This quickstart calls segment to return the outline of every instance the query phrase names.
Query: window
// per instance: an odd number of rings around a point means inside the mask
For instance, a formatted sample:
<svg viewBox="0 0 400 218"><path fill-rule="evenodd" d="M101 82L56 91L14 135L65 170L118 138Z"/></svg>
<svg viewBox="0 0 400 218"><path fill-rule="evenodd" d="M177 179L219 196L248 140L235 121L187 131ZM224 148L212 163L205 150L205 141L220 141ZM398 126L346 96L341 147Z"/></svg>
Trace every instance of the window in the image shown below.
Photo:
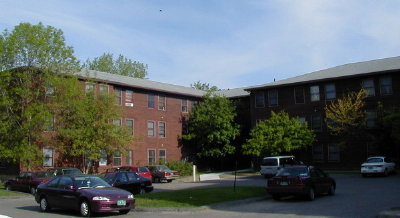
<svg viewBox="0 0 400 218"><path fill-rule="evenodd" d="M182 99L181 102L181 111L184 112L188 112L188 101L186 99Z"/></svg>
<svg viewBox="0 0 400 218"><path fill-rule="evenodd" d="M94 94L94 92L95 84L93 83L85 83L85 93L88 94Z"/></svg>
<svg viewBox="0 0 400 218"><path fill-rule="evenodd" d="M278 104L278 91L276 90L269 90L268 93L268 98L269 106L277 106Z"/></svg>
<svg viewBox="0 0 400 218"><path fill-rule="evenodd" d="M154 108L155 106L154 97L156 96L153 94L148 94L148 108Z"/></svg>
<svg viewBox="0 0 400 218"><path fill-rule="evenodd" d="M160 122L158 123L158 127L159 137L161 138L165 138L166 136L166 123L164 122Z"/></svg>
<svg viewBox="0 0 400 218"><path fill-rule="evenodd" d="M340 161L340 149L338 145L336 144L331 144L329 145L328 146L328 161Z"/></svg>
<svg viewBox="0 0 400 218"><path fill-rule="evenodd" d="M159 163L166 163L166 150L162 149L163 150L159 150Z"/></svg>
<svg viewBox="0 0 400 218"><path fill-rule="evenodd" d="M367 111L366 114L366 127L371 128L376 126L377 112L375 111Z"/></svg>
<svg viewBox="0 0 400 218"><path fill-rule="evenodd" d="M43 148L43 153L44 157L43 164L44 167L53 167L53 154L54 156L53 152L53 148Z"/></svg>
<svg viewBox="0 0 400 218"><path fill-rule="evenodd" d="M326 84L325 87L325 99L328 100L335 99L336 97L336 93L335 84Z"/></svg>
<svg viewBox="0 0 400 218"><path fill-rule="evenodd" d="M107 164L107 155L106 150L102 149L101 151L100 149L100 153L99 166L106 166Z"/></svg>
<svg viewBox="0 0 400 218"><path fill-rule="evenodd" d="M155 150L148 150L148 161L149 165L154 165L155 163Z"/></svg>
<svg viewBox="0 0 400 218"><path fill-rule="evenodd" d="M117 126L121 126L121 120L119 119L115 119L117 120L113 120L113 124Z"/></svg>
<svg viewBox="0 0 400 218"><path fill-rule="evenodd" d="M161 110L165 111L166 109L166 96L159 96L158 107L159 110Z"/></svg>
<svg viewBox="0 0 400 218"><path fill-rule="evenodd" d="M51 97L55 96L55 87L50 85L46 87L45 90L45 94L47 97Z"/></svg>
<svg viewBox="0 0 400 218"><path fill-rule="evenodd" d="M255 100L255 107L263 107L265 106L265 102L264 93L263 91L258 91L257 93L256 91Z"/></svg>
<svg viewBox="0 0 400 218"><path fill-rule="evenodd" d="M122 89L120 88L115 88L114 90L115 94L115 98L117 106L118 105L122 105Z"/></svg>
<svg viewBox="0 0 400 218"><path fill-rule="evenodd" d="M133 134L134 136L134 120L126 120L126 125L128 128L132 136Z"/></svg>
<svg viewBox="0 0 400 218"><path fill-rule="evenodd" d="M64 189L69 186L72 186L73 184L73 182L71 178L66 176L65 176L61 177L61 178L58 184L58 188Z"/></svg>
<svg viewBox="0 0 400 218"><path fill-rule="evenodd" d="M322 130L321 121L321 116L319 115L312 115L311 120L311 129L315 131L320 131Z"/></svg>
<svg viewBox="0 0 400 218"><path fill-rule="evenodd" d="M198 101L192 101L192 108L196 107L198 105Z"/></svg>
<svg viewBox="0 0 400 218"><path fill-rule="evenodd" d="M120 166L121 164L121 152L117 150L114 152L113 159L113 166Z"/></svg>
<svg viewBox="0 0 400 218"><path fill-rule="evenodd" d="M133 91L128 89L126 90L125 91L125 106L129 106L132 107L133 105Z"/></svg>
<svg viewBox="0 0 400 218"><path fill-rule="evenodd" d="M99 91L101 95L104 95L108 94L108 89L109 91L108 86L108 85L103 84L99 84Z"/></svg>
<svg viewBox="0 0 400 218"><path fill-rule="evenodd" d="M47 117L47 119L45 123L44 124L45 131L55 131L55 116L53 115L49 115L51 116Z"/></svg>
<svg viewBox="0 0 400 218"><path fill-rule="evenodd" d="M374 83L373 79L367 79L362 81L362 86L363 88L366 92L367 96L375 96L375 90Z"/></svg>
<svg viewBox="0 0 400 218"><path fill-rule="evenodd" d="M306 123L306 117L298 117L299 122L302 123Z"/></svg>
<svg viewBox="0 0 400 218"><path fill-rule="evenodd" d="M390 76L384 76L386 77L381 77L380 80L380 89L381 95L387 95L392 94L392 80Z"/></svg>
<svg viewBox="0 0 400 218"><path fill-rule="evenodd" d="M133 163L133 151L132 150L128 150L126 160L126 165L132 165Z"/></svg>
<svg viewBox="0 0 400 218"><path fill-rule="evenodd" d="M296 87L295 89L294 87L295 99L295 103L298 104L304 104L305 102L304 92L304 88L302 87Z"/></svg>
<svg viewBox="0 0 400 218"><path fill-rule="evenodd" d="M323 145L321 144L317 144L319 145L314 145L313 148L313 160L316 161L322 161L324 160L323 151Z"/></svg>
<svg viewBox="0 0 400 218"><path fill-rule="evenodd" d="M311 86L310 89L310 95L311 101L319 101L320 99L319 86L317 85L315 86Z"/></svg>
<svg viewBox="0 0 400 218"><path fill-rule="evenodd" d="M154 121L148 121L147 125L148 129L148 136L154 136L154 132L155 128Z"/></svg>

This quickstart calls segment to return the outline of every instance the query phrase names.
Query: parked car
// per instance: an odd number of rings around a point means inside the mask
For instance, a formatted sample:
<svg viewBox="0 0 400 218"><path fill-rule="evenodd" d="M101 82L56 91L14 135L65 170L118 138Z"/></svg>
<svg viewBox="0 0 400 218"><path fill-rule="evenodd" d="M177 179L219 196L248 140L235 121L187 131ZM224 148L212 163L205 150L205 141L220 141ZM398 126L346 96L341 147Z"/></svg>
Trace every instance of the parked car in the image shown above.
<svg viewBox="0 0 400 218"><path fill-rule="evenodd" d="M320 169L310 166L306 166L303 165L299 166L293 166L287 167L280 169L276 175L268 180L267 185L267 192L272 195L275 200L279 200L281 197L286 196L292 195L305 196L309 200L314 200L316 194L326 193L329 195L334 195L336 188L336 183L334 179L330 177Z"/></svg>
<svg viewBox="0 0 400 218"><path fill-rule="evenodd" d="M152 175L154 183L155 182L171 182L179 176L179 172L174 170L171 170L168 166L164 165L153 165L155 166L150 166L148 167Z"/></svg>
<svg viewBox="0 0 400 218"><path fill-rule="evenodd" d="M303 163L301 162L296 160L294 156L275 156L271 157L264 157L261 163L260 170L260 174L267 178L273 177L277 173L279 169L285 166L296 165L300 165Z"/></svg>
<svg viewBox="0 0 400 218"><path fill-rule="evenodd" d="M367 162L362 163L361 168L361 174L364 178L365 177L372 174L382 174L385 176L387 176L392 173L395 173L395 163L390 160L390 158L382 156L373 156L375 157L370 157L365 161Z"/></svg>
<svg viewBox="0 0 400 218"><path fill-rule="evenodd" d="M153 186L151 180L148 179L141 176L135 172L121 171L118 172L106 173L104 180L109 184L114 187L120 188L128 191L134 194L144 194L144 193L153 191Z"/></svg>
<svg viewBox="0 0 400 218"><path fill-rule="evenodd" d="M120 168L119 166L119 171L131 171L136 172L141 176L147 178L151 181L153 180L152 175L150 171L147 167L143 166L121 166Z"/></svg>
<svg viewBox="0 0 400 218"><path fill-rule="evenodd" d="M80 169L76 168L50 168L46 170L46 176L49 177L53 177L63 175L74 175L83 174L83 173Z"/></svg>
<svg viewBox="0 0 400 218"><path fill-rule="evenodd" d="M5 184L5 189L7 190L11 190L28 191L32 194L34 195L36 193L36 189L39 184L46 182L50 180L50 178L46 177L46 176L45 172L21 172L18 177L8 180Z"/></svg>
<svg viewBox="0 0 400 218"><path fill-rule="evenodd" d="M70 209L79 211L82 216L90 216L94 213L99 212L104 212L119 211L119 213L124 214L135 208L135 200L133 194L124 190L112 187L105 181L97 176L80 174L82 175L64 175L56 177L46 183L43 183L38 186L35 198L36 202L40 204L40 211L48 211L52 208Z"/></svg>

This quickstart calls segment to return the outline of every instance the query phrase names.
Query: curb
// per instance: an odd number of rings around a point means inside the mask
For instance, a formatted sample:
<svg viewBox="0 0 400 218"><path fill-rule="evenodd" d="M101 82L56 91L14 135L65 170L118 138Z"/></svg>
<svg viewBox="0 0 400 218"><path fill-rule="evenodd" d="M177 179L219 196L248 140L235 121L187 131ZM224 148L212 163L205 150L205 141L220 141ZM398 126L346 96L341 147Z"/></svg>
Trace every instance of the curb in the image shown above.
<svg viewBox="0 0 400 218"><path fill-rule="evenodd" d="M208 205L204 206L196 207L138 207L133 210L136 212L195 212L208 210L213 209L221 209L225 208L239 205L249 203L261 201L271 198L271 196L267 195L267 196L251 198L241 200L225 202Z"/></svg>

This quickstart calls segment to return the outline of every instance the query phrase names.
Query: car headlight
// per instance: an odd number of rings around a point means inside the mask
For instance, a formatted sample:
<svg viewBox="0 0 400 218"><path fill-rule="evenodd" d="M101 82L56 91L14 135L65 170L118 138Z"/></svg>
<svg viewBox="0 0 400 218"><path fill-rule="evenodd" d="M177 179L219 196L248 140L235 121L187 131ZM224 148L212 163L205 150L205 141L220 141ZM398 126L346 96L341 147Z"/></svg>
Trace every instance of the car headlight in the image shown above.
<svg viewBox="0 0 400 218"><path fill-rule="evenodd" d="M134 195L133 194L129 194L131 195L128 195L128 199L134 199Z"/></svg>
<svg viewBox="0 0 400 218"><path fill-rule="evenodd" d="M107 197L101 196L96 196L91 199L94 200L107 201L111 200Z"/></svg>

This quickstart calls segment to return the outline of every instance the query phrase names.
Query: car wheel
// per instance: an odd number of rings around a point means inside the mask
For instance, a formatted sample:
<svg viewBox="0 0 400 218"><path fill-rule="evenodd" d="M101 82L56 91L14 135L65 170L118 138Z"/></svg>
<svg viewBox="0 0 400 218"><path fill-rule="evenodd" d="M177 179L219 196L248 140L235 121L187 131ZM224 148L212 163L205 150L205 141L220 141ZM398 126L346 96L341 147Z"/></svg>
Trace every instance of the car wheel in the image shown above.
<svg viewBox="0 0 400 218"><path fill-rule="evenodd" d="M51 208L46 198L44 197L43 196L40 200L40 210L43 212L49 211Z"/></svg>
<svg viewBox="0 0 400 218"><path fill-rule="evenodd" d="M35 195L36 191L36 188L34 187L30 187L30 193L33 195Z"/></svg>
<svg viewBox="0 0 400 218"><path fill-rule="evenodd" d="M384 175L385 177L389 176L389 170L388 172L387 168L385 168Z"/></svg>
<svg viewBox="0 0 400 218"><path fill-rule="evenodd" d="M310 187L308 190L307 197L308 200L313 201L315 198L315 192L314 188Z"/></svg>
<svg viewBox="0 0 400 218"><path fill-rule="evenodd" d="M13 189L11 185L10 184L6 184L5 186L5 190L10 191L14 190Z"/></svg>
<svg viewBox="0 0 400 218"><path fill-rule="evenodd" d="M167 180L168 183L171 183L173 181L171 180Z"/></svg>
<svg viewBox="0 0 400 218"><path fill-rule="evenodd" d="M282 197L278 194L273 194L272 197L274 200L279 201L281 198Z"/></svg>
<svg viewBox="0 0 400 218"><path fill-rule="evenodd" d="M84 200L84 202L83 200L80 204L80 212L81 216L86 217L92 216L91 215L91 211L90 206L88 202Z"/></svg>
<svg viewBox="0 0 400 218"><path fill-rule="evenodd" d="M139 193L140 194L145 194L146 192L144 188L140 188Z"/></svg>
<svg viewBox="0 0 400 218"><path fill-rule="evenodd" d="M126 214L130 212L130 209L126 210L120 210L119 213L122 214Z"/></svg>
<svg viewBox="0 0 400 218"><path fill-rule="evenodd" d="M328 192L328 195L332 195L331 196L335 195L335 185L333 184L331 184Z"/></svg>

